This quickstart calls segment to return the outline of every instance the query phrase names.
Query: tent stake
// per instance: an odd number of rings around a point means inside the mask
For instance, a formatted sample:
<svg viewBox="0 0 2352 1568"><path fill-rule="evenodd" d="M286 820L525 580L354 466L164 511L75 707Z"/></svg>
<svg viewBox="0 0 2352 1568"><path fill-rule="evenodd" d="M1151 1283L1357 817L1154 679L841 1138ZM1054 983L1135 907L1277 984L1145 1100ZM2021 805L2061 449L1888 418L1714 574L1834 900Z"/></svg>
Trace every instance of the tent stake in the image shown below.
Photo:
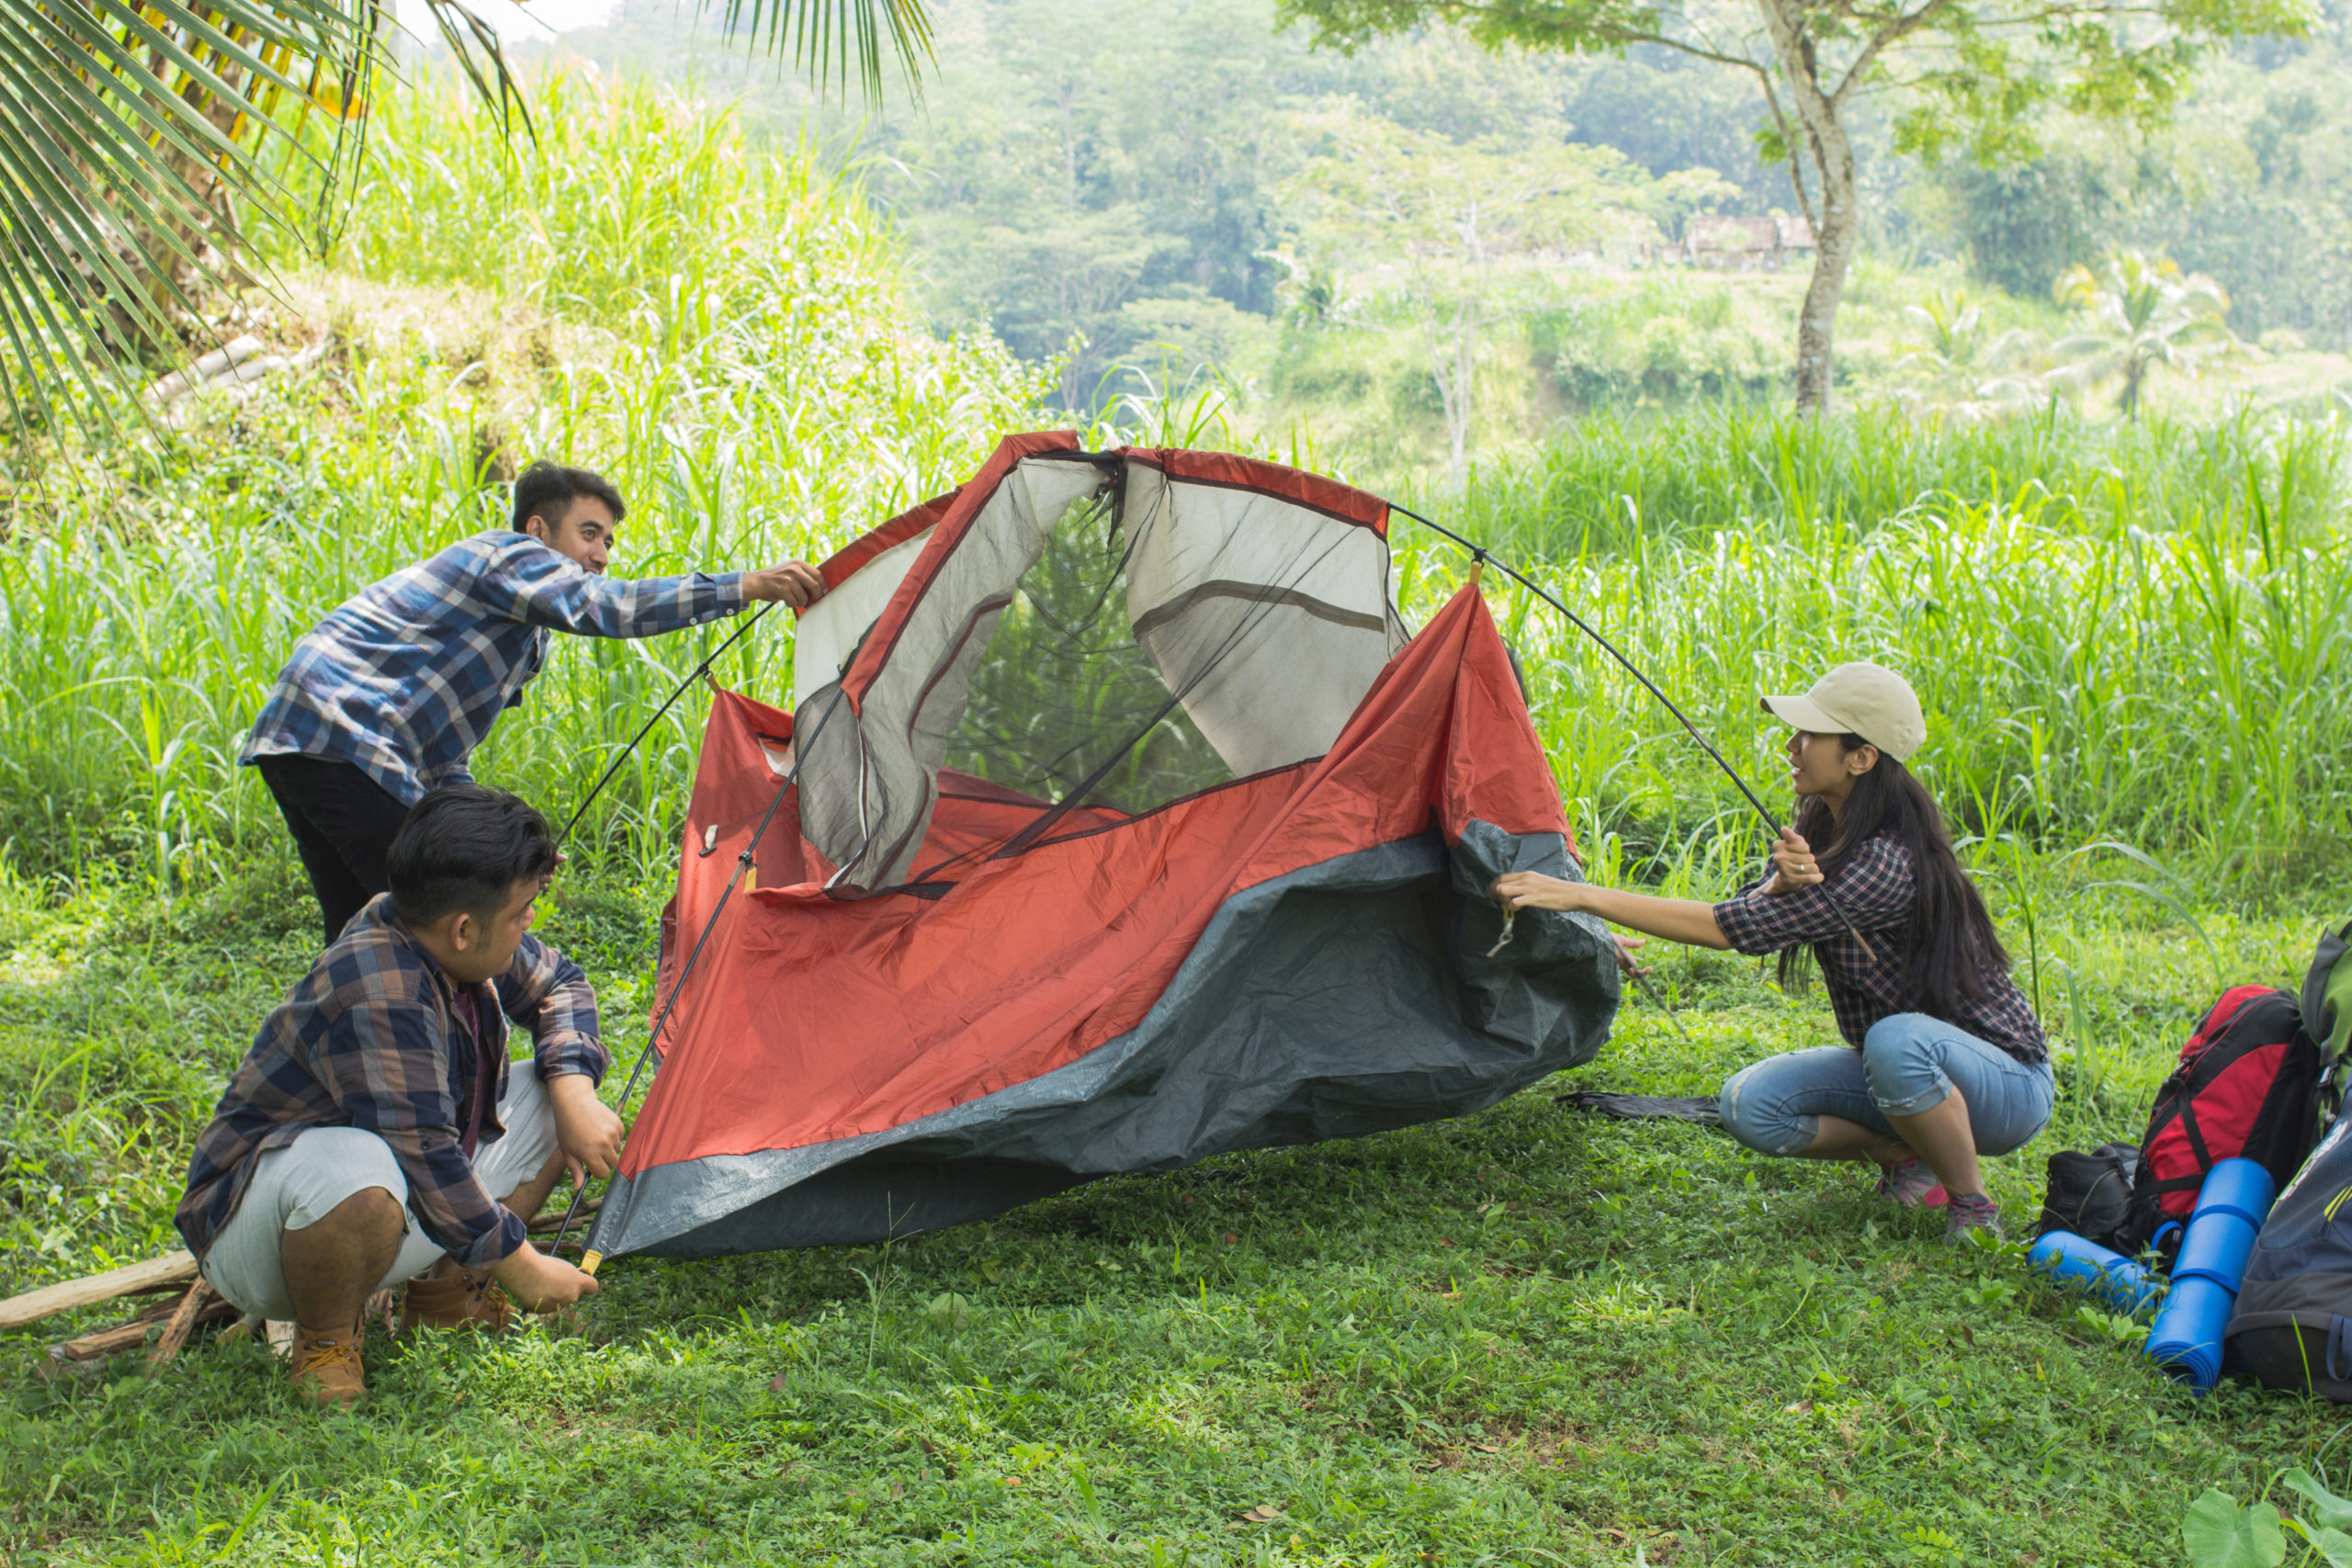
<svg viewBox="0 0 2352 1568"><path fill-rule="evenodd" d="M1544 601L1590 638L1637 680L1684 728L1745 796L1776 840L1782 829L1776 817L1720 751L1672 700L1627 657L1555 595L1479 544L1409 509L1390 502L1390 509L1419 523L1470 552L1476 566L1492 559L1497 569ZM1872 964L1878 961L1873 948L1825 881L1819 886L1827 903Z"/></svg>

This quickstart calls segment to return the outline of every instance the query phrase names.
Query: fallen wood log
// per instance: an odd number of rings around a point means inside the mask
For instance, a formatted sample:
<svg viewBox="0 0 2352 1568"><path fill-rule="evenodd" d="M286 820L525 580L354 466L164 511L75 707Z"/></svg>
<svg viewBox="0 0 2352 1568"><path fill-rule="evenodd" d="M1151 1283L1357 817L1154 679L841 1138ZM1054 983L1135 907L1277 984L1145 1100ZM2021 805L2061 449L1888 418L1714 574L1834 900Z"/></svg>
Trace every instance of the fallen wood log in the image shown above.
<svg viewBox="0 0 2352 1568"><path fill-rule="evenodd" d="M526 1230L531 1235L543 1235L557 1231L562 1224L564 1216L560 1213L548 1213L527 1222ZM604 1197L600 1196L582 1204L575 1217L575 1221L594 1213L601 1208Z"/></svg>
<svg viewBox="0 0 2352 1568"><path fill-rule="evenodd" d="M146 1373L151 1379L177 1355L194 1328L203 1307L214 1294L206 1281L199 1277L188 1289L173 1310L147 1361Z"/></svg>
<svg viewBox="0 0 2352 1568"><path fill-rule="evenodd" d="M0 1331L19 1328L48 1316L125 1296L186 1284L197 1275L197 1264L192 1255L185 1250L93 1276L47 1286L0 1302Z"/></svg>
<svg viewBox="0 0 2352 1568"><path fill-rule="evenodd" d="M141 1346L160 1324L164 1325L187 1298L177 1302L161 1302L126 1323L51 1346L50 1353L54 1361L62 1363L89 1362ZM236 1308L222 1298L209 1296L190 1315L187 1330L239 1315Z"/></svg>

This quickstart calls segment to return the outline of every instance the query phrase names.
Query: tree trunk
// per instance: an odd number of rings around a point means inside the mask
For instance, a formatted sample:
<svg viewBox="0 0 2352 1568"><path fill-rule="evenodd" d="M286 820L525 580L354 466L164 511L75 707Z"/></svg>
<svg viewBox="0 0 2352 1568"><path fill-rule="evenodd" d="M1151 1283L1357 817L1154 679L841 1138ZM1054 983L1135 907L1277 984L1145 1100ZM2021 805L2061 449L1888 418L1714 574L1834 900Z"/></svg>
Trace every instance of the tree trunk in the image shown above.
<svg viewBox="0 0 2352 1568"><path fill-rule="evenodd" d="M1838 99L1823 87L1813 41L1804 32L1805 17L1798 0L1757 0L1804 130L1806 152L1815 170L1819 197L1815 263L1802 308L1798 328L1795 392L1800 413L1826 413L1833 399L1835 323L1859 233L1859 194L1855 155Z"/></svg>
<svg viewBox="0 0 2352 1568"><path fill-rule="evenodd" d="M1466 457L1475 389L1476 346L1483 315L1476 299L1461 302L1450 335L1442 330L1440 311L1433 308L1429 317L1427 344L1432 378L1438 388L1448 433L1450 450L1449 479L1451 491L1460 493L1466 480Z"/></svg>

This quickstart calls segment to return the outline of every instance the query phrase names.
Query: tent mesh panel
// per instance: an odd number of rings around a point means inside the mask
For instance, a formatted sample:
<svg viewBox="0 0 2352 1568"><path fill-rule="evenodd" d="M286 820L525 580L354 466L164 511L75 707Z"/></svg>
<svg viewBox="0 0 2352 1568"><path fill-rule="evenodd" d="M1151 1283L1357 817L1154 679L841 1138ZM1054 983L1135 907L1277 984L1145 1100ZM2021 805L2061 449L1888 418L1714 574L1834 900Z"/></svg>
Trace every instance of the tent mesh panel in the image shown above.
<svg viewBox="0 0 2352 1568"><path fill-rule="evenodd" d="M1023 575L972 671L966 711L947 739L944 767L1058 807L1094 807L1134 815L1236 777L1190 717L1135 636L1129 618L1127 553L1132 536L1118 525L1117 509L1107 496L1074 506L1048 535L1040 559Z"/></svg>

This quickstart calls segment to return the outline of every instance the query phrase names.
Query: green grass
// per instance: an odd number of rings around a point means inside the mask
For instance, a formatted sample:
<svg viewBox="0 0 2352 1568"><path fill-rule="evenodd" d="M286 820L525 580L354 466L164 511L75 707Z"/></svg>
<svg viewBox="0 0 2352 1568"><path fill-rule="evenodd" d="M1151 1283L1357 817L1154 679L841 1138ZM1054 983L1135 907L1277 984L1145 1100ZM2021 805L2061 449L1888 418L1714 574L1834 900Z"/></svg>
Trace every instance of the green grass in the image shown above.
<svg viewBox="0 0 2352 1568"><path fill-rule="evenodd" d="M2344 1472L2336 1412L2233 1388L2199 1401L2144 1371L2006 1258L1938 1246L1935 1218L1876 1209L1859 1168L1758 1160L1708 1132L1588 1121L1551 1099L1568 1084L1703 1093L1743 1061L1829 1037L1819 998L1784 998L1749 961L1691 952L1661 962L1678 1023L1634 1001L1600 1062L1476 1116L1356 1142L1226 1157L1173 1176L1112 1179L985 1224L895 1244L698 1262L615 1261L578 1334L369 1343L372 1404L353 1417L300 1412L264 1350L201 1344L153 1383L131 1354L84 1375L43 1380L35 1335L0 1348L0 1552L23 1562L401 1562L1626 1563L1795 1563L2170 1562L2187 1502L2211 1483L2245 1495L2290 1461ZM266 1003L306 962L307 909L281 863L165 922L131 893L50 908L19 886L6 904L13 958L0 976L0 1102L9 1106L3 1290L158 1247L189 1133ZM2018 1214L2038 1201L2041 1153L2134 1133L2152 1084L2215 979L2202 944L2144 899L2083 888L2045 940L2070 948L2079 1006L2050 1008L2062 1040L2060 1119L2029 1155L1992 1163L1996 1194ZM628 1050L642 1032L644 935L664 886L563 882L545 930L588 964ZM2305 921L2201 917L2234 978L2282 978L2301 958Z"/></svg>

